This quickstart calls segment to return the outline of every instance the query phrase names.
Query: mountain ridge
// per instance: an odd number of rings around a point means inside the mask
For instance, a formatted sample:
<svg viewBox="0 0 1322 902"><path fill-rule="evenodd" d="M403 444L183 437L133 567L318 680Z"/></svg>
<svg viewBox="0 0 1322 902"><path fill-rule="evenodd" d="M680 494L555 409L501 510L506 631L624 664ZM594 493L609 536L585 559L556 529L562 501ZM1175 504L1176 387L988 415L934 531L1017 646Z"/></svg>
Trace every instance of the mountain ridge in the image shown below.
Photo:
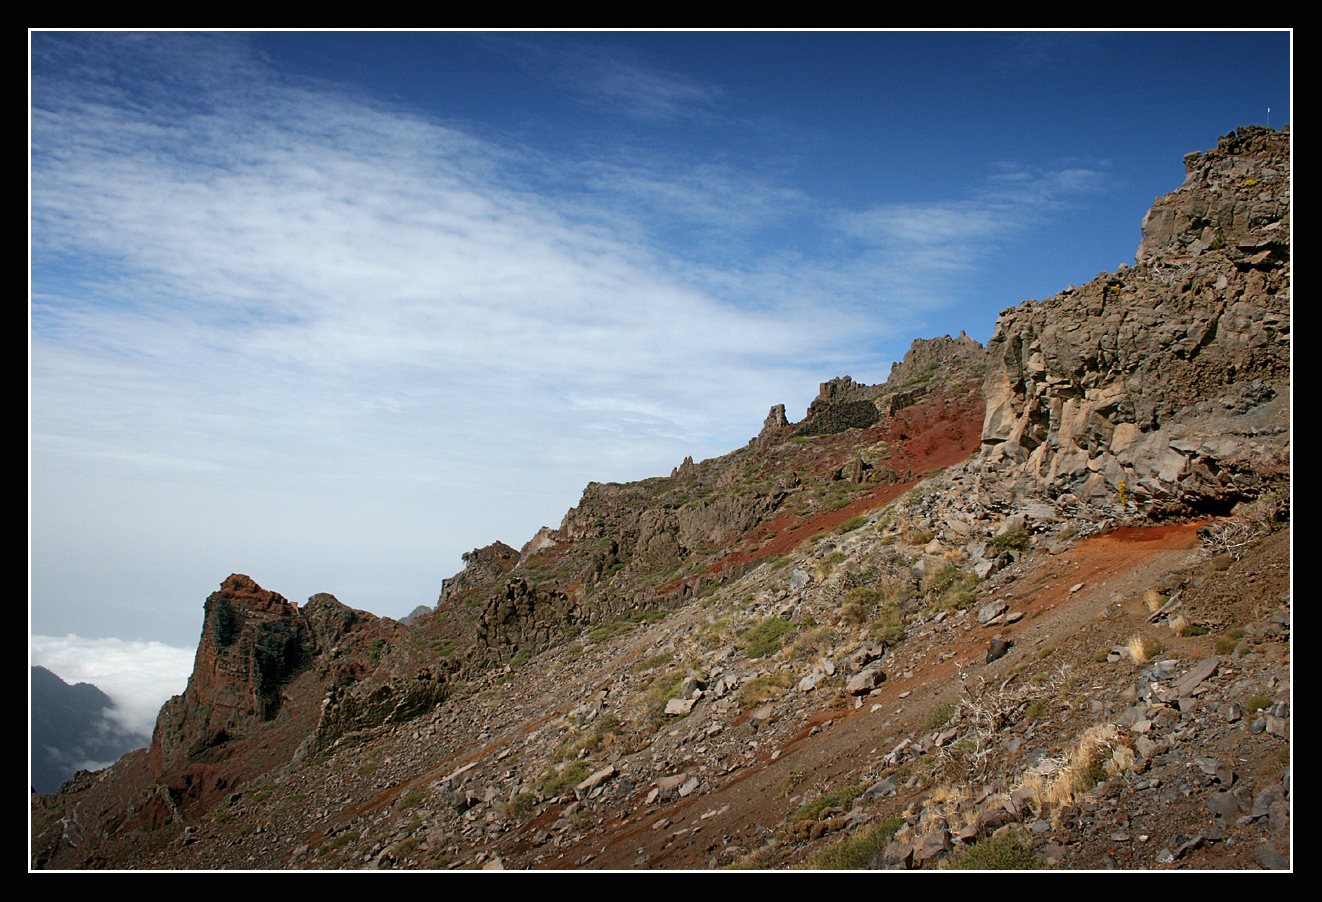
<svg viewBox="0 0 1322 902"><path fill-rule="evenodd" d="M130 750L147 744L147 738L135 735L107 721L105 712L116 707L115 703L103 690L91 683L81 682L70 685L48 668L33 665L29 670L32 702L31 744L32 788L44 792L54 792L68 778L78 762L114 760Z"/></svg>
<svg viewBox="0 0 1322 902"><path fill-rule="evenodd" d="M1206 600L1159 619L1174 644L1187 624L1204 629L1181 653L1211 652L1210 633L1279 622L1279 546L1255 577L1272 586L1269 611L1229 598L1197 565L1194 519L1204 519L1202 546L1231 556L1225 574L1274 536L1288 535L1290 475L1289 132L1246 126L1186 160L1186 181L1145 216L1136 263L1050 298L1004 310L986 349L965 335L917 340L881 386L831 379L796 424L776 404L746 447L633 484L590 483L557 528L543 529L519 551L499 542L467 553L463 571L443 581L436 608L400 625L317 594L303 608L235 573L210 597L190 688L163 707L151 750L33 801L33 867L594 866L680 867L745 860L771 868L811 859L832 832L866 833L892 808L901 821L874 866L935 866L999 832L1059 866L1092 866L1108 856L1088 834L1078 798L1050 803L1026 791L1019 751L1029 703L1014 699L990 733L975 723L981 702L968 684L972 638L1002 652L980 666L1032 669L1028 633L1050 623L1061 644L1095 629L1110 599L1082 587L1060 597L1048 585L1077 553L1121 584L1126 554L1153 594ZM869 782L835 814L798 819L781 799L805 797L793 781L738 793L784 766L764 745L835 748L810 766L815 778ZM1095 713L1115 766L1120 782L1177 748L1133 740L1108 689L1050 712L1064 724ZM875 743L911 720L909 695L954 706L948 721L876 756L842 750L845 738L882 719ZM1288 718L1288 612L1285 657L1249 648L1261 666L1222 663L1266 681L1277 720ZM1220 836L1152 865L1186 861L1199 849L1211 867L1243 864L1224 852L1227 817L1215 812ZM1109 651L1101 662L1078 656L1070 666L1110 686L1119 676ZM1252 734L1253 755L1268 760L1289 721ZM269 848L246 863L223 849L253 847L234 823L248 824ZM688 852L704 826L723 825L729 846ZM651 851L607 853L600 837L626 837ZM959 780L960 766L988 777L982 800ZM300 827L290 803L298 794L319 799ZM1136 679L1149 689L1192 672L1174 663L1170 674ZM1064 693L1065 673L1034 684L1038 694ZM935 663L912 643L936 641L951 650ZM688 807L706 795L728 800L698 815ZM1277 648L1282 634L1262 625L1259 646ZM1029 607L986 614L1003 595ZM1280 811L1265 842L1280 857ZM1287 800L1289 780L1258 780ZM1117 607L1145 592L1136 582ZM1193 730L1178 712L1171 731Z"/></svg>

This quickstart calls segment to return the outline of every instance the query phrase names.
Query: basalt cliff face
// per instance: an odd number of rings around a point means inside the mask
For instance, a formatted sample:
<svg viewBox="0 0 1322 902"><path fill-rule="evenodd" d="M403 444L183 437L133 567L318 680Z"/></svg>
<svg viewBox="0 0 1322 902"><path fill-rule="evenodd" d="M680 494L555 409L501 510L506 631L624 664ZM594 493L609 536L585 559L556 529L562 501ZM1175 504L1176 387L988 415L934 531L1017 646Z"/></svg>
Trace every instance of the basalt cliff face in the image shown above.
<svg viewBox="0 0 1322 902"><path fill-rule="evenodd" d="M1289 138L1285 133L1250 127L1222 138L1215 150L1186 156L1187 177L1178 191L1159 199L1144 220L1136 264L1045 300L1002 312L991 342L983 458L989 468L1054 494L1072 492L1089 498L1114 494L1123 482L1130 496L1155 510L1223 512L1288 479L1290 338L1289 261Z"/></svg>
<svg viewBox="0 0 1322 902"><path fill-rule="evenodd" d="M467 553L463 571L443 581L436 607L396 624L318 594L301 607L236 573L210 596L190 685L162 708L151 747L32 801L32 867L490 867L694 868L726 865L926 868L996 859L1062 867L1288 867L1289 803L1290 134L1245 127L1186 159L1187 179L1145 217L1136 263L1050 298L1004 311L986 349L965 335L917 341L883 384L827 381L799 423L777 404L745 448L633 484L591 483L567 515L518 550L499 542Z"/></svg>

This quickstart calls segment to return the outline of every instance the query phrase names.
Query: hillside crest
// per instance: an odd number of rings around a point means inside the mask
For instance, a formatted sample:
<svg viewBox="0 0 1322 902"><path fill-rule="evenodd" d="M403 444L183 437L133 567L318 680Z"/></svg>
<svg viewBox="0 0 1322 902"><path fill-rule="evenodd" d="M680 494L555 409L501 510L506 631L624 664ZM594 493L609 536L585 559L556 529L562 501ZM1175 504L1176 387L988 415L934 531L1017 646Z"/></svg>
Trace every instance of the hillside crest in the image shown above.
<svg viewBox="0 0 1322 902"><path fill-rule="evenodd" d="M1120 775L1192 766L1173 756L1196 735L1265 761L1287 735L1289 678L1279 679L1281 643L1288 673L1288 573L1282 597L1278 559L1288 540L1290 477L1290 133L1246 126L1186 160L1186 180L1147 213L1134 265L1002 312L987 348L963 334L916 341L880 386L832 378L796 423L778 403L746 447L631 484L590 483L557 527L545 527L519 550L498 542L467 553L462 571L444 580L436 606L395 623L318 594L301 607L235 573L210 597L189 688L163 706L151 747L93 775L81 774L54 796L33 796L33 867L336 867L363 866L686 867L747 859L771 868L809 859L828 834L899 818L871 866L929 867L1013 824L1026 848L1065 867L1099 866L1103 822L1029 787L1027 771L1094 726ZM1261 685L1276 720L1247 740L1191 721L1194 695L1235 700ZM1145 672L1110 630L1132 621L1183 649L1166 671ZM1260 630L1245 662L1193 667L1230 628ZM981 723L973 673L1003 682L1000 721ZM1202 543L1227 555L1220 570L1199 570L1195 519L1210 517ZM1269 589L1251 601L1225 594L1226 570ZM1034 697L1060 737L1053 745L1025 719ZM1132 604L1146 589L1166 601L1153 620ZM826 797L820 814L802 817L787 805ZM832 808L832 784L865 786ZM1275 774L1247 780L1286 797ZM1038 665L1060 647L1055 677ZM1136 718L1150 724L1136 741L1127 731ZM1122 538L1153 528L1149 545ZM1077 686L1087 671L1092 701Z"/></svg>

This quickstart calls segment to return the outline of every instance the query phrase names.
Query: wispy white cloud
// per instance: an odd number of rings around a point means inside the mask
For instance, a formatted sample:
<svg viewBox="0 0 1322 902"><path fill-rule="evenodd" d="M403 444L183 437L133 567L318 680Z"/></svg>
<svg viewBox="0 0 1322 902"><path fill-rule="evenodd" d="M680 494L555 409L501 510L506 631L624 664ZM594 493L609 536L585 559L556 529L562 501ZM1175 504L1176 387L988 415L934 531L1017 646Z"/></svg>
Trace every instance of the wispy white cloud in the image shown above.
<svg viewBox="0 0 1322 902"><path fill-rule="evenodd" d="M627 47L563 35L552 41L533 41L514 35L500 35L486 39L488 45L505 53L543 78L557 84L567 97L585 105L626 118L653 124L682 124L718 118L717 108L726 93L719 85L682 73L671 71Z"/></svg>
<svg viewBox="0 0 1322 902"><path fill-rule="evenodd" d="M85 682L95 685L117 704L106 712L109 720L128 733L150 737L160 708L172 696L183 692L193 665L194 650L172 647L156 641L127 641L113 638L95 640L69 634L62 637L35 635L30 638L31 665L45 667L70 684Z"/></svg>
<svg viewBox="0 0 1322 902"><path fill-rule="evenodd" d="M955 281L1003 238L1092 178L1086 166L1044 174L1000 170L969 200L840 211L785 185L716 164L695 166L657 152L571 160L492 140L329 86L278 78L229 37L130 35L43 44L34 55L32 188L34 267L32 362L34 597L78 595L72 567L90 584L106 561L152 554L205 572L207 586L234 570L328 574L302 592L360 590L347 604L402 613L428 598L429 588L400 599L398 572L430 588L457 563L414 554L415 547L462 549L499 538L516 544L561 515L588 479L640 478L747 441L772 402L806 405L817 382L879 356L883 340L913 337L912 324L949 301ZM661 119L710 112L720 92L604 55L579 76L612 102ZM132 581L110 580L118 605L136 605ZM105 545L94 563L78 548ZM372 577L388 558L396 572ZM271 585L297 598L299 585Z"/></svg>
<svg viewBox="0 0 1322 902"><path fill-rule="evenodd" d="M861 255L904 299L902 306L917 313L941 307L942 299L957 296L970 279L999 250L1068 205L1077 204L1106 187L1105 164L1084 165L1069 160L1054 168L1029 169L1017 164L995 163L982 184L965 199L917 203L886 204L840 215L840 228L868 249Z"/></svg>

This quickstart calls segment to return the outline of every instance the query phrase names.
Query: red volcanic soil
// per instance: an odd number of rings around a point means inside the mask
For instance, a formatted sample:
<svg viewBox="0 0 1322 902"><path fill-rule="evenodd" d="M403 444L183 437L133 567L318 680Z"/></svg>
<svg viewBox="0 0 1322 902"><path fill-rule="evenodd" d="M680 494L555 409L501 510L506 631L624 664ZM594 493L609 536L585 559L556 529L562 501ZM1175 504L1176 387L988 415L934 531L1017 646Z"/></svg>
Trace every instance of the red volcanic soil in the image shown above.
<svg viewBox="0 0 1322 902"><path fill-rule="evenodd" d="M979 449L985 404L980 391L971 391L966 387L936 400L903 409L852 439L851 448L863 447L885 442L892 451L886 464L892 471L909 476L904 481L872 488L842 508L807 516L785 511L758 525L753 532L760 536L774 533L774 537L753 549L736 550L719 559L710 570L717 572L732 569L756 560L790 551L812 536L833 529L850 518L890 503L921 482L926 473L962 462Z"/></svg>

